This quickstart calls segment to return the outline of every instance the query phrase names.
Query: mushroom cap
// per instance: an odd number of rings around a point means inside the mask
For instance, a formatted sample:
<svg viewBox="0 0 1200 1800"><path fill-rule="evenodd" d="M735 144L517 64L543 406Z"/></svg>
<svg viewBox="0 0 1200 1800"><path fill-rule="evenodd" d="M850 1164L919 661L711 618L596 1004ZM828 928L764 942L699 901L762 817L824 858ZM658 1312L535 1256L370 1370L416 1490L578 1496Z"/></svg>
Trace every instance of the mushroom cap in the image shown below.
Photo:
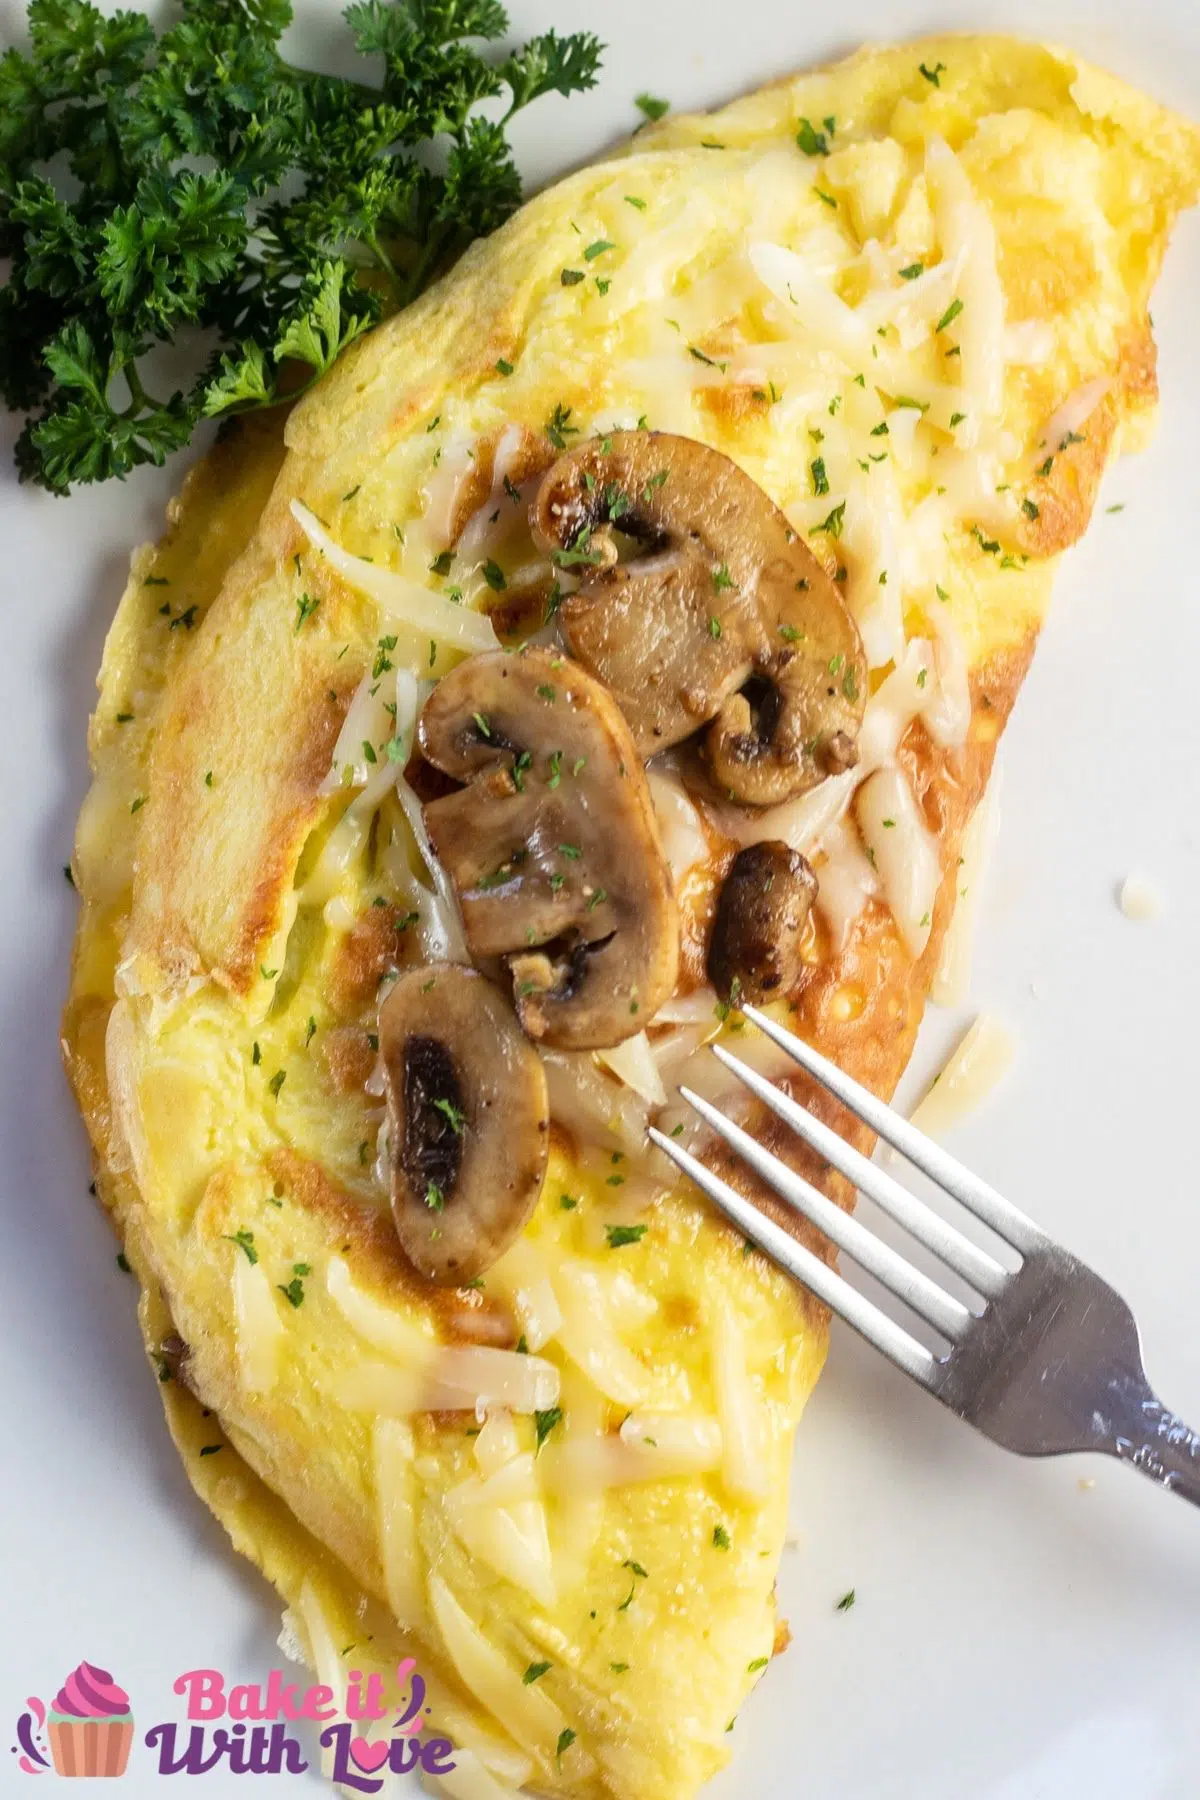
<svg viewBox="0 0 1200 1800"><path fill-rule="evenodd" d="M715 777L736 801L771 805L814 786L852 753L866 699L868 669L857 627L827 572L763 490L730 459L696 440L665 433L629 431L582 443L558 459L544 477L530 511L534 534L559 561L580 571L580 587L560 608L561 632L570 652L613 691L644 757L681 741L713 720L707 747ZM617 562L613 530L635 542L633 559Z"/></svg>
<svg viewBox="0 0 1200 1800"><path fill-rule="evenodd" d="M708 954L708 971L716 992L725 1001L742 999L758 1004L787 994L795 987L803 970L802 945L805 927L817 890L817 878L805 857L781 841L767 840L741 849L727 873L720 892Z"/></svg>
<svg viewBox="0 0 1200 1800"><path fill-rule="evenodd" d="M466 660L438 684L422 711L417 738L425 759L465 786L424 806L425 820L435 852L456 886L472 957L508 958L520 1023L531 1037L565 1049L607 1048L637 1033L674 990L680 950L675 896L644 771L621 711L601 684L562 654L533 648L517 654L490 652Z"/></svg>
<svg viewBox="0 0 1200 1800"><path fill-rule="evenodd" d="M511 1007L498 989L477 972L451 963L417 967L399 978L381 1004L379 1034L388 1110L392 1214L402 1247L415 1268L435 1284L459 1285L472 1280L493 1264L523 1228L535 1206L544 1179L549 1145L549 1113L546 1078L539 1055L519 1029Z"/></svg>

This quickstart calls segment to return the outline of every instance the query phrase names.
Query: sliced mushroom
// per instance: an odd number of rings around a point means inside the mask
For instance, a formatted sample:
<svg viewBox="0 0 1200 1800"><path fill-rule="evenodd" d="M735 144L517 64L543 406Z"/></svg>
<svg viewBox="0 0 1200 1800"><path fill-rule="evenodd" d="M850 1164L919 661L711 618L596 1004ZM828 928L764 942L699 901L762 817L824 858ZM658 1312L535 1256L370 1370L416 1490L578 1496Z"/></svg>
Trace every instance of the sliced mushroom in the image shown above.
<svg viewBox="0 0 1200 1800"><path fill-rule="evenodd" d="M621 711L601 684L562 655L538 648L513 655L500 652L471 657L440 682L423 709L417 739L427 761L466 786L425 806L425 820L436 855L455 883L471 955L508 958L520 1023L531 1037L565 1049L607 1048L637 1033L675 988L680 936L674 894L643 769Z"/></svg>
<svg viewBox="0 0 1200 1800"><path fill-rule="evenodd" d="M741 850L723 881L708 955L708 972L718 994L724 1001L760 1003L787 994L796 986L803 969L801 950L806 922L817 892L817 878L805 857L780 841L763 841Z"/></svg>
<svg viewBox="0 0 1200 1800"><path fill-rule="evenodd" d="M503 994L480 974L454 964L434 964L409 971L394 984L379 1010L379 1037L387 1100L392 1214L402 1247L416 1269L433 1282L450 1286L469 1282L495 1262L525 1226L540 1193L548 1156L549 1116L546 1079L539 1056L522 1033Z"/></svg>
<svg viewBox="0 0 1200 1800"><path fill-rule="evenodd" d="M614 692L644 757L685 739L712 721L706 745L715 777L736 801L772 805L803 792L852 762L866 698L867 669L859 633L832 580L768 496L731 460L697 441L670 434L635 431L587 441L558 459L543 479L530 514L535 534L561 565L579 571L582 584L560 607L562 634L570 652ZM620 562L617 536L632 541L636 554Z"/></svg>

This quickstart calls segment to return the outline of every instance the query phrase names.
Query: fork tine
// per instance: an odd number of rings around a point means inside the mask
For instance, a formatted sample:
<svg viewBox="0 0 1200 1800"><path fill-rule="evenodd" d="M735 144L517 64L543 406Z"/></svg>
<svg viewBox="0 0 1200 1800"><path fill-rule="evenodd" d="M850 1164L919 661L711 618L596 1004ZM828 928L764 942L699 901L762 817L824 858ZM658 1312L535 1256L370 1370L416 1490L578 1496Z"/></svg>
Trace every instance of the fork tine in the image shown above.
<svg viewBox="0 0 1200 1800"><path fill-rule="evenodd" d="M1035 1223L889 1106L792 1033L757 1008L747 1004L741 1008L744 1015L891 1146L1022 1254L1046 1247L1049 1241Z"/></svg>
<svg viewBox="0 0 1200 1800"><path fill-rule="evenodd" d="M713 1054L821 1157L852 1182L854 1186L987 1299L996 1298L1010 1278L1006 1270L887 1173L784 1092L718 1044L712 1044Z"/></svg>
<svg viewBox="0 0 1200 1800"><path fill-rule="evenodd" d="M937 1366L932 1353L852 1286L678 1144L652 1126L648 1136L737 1226L745 1236L787 1273L799 1281L901 1369L928 1389Z"/></svg>
<svg viewBox="0 0 1200 1800"><path fill-rule="evenodd" d="M973 1321L969 1310L891 1248L704 1099L685 1086L678 1092L767 1184L869 1273L952 1342L958 1342Z"/></svg>

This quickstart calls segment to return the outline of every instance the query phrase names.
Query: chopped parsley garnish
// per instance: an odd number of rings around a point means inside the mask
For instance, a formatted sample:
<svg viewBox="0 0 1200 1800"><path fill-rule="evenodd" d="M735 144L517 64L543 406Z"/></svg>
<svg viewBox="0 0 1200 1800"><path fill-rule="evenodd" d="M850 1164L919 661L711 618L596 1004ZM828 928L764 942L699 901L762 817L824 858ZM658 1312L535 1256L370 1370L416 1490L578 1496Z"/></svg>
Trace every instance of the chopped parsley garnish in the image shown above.
<svg viewBox="0 0 1200 1800"><path fill-rule="evenodd" d="M536 1410L533 1415L536 1435L536 1450L539 1451L550 1434L560 1422L563 1415L561 1407L556 1406L546 1410Z"/></svg>
<svg viewBox="0 0 1200 1800"><path fill-rule="evenodd" d="M714 640L720 640L722 633L722 627L720 619L715 615L710 615L708 622L708 628L710 637Z"/></svg>
<svg viewBox="0 0 1200 1800"><path fill-rule="evenodd" d="M624 195L625 202L640 211L646 210L647 201L643 198L633 195Z"/></svg>
<svg viewBox="0 0 1200 1800"><path fill-rule="evenodd" d="M272 1077L268 1084L269 1090L273 1097L277 1098L286 1080L286 1071L280 1068Z"/></svg>
<svg viewBox="0 0 1200 1800"><path fill-rule="evenodd" d="M1021 504L1022 510L1026 517L1032 521L1037 519L1040 515L1040 510L1037 504L1031 498L1027 497L1022 500Z"/></svg>
<svg viewBox="0 0 1200 1800"><path fill-rule="evenodd" d="M940 87L940 74L946 71L946 65L939 61L931 70L922 62L919 66L920 73L925 80L935 87Z"/></svg>
<svg viewBox="0 0 1200 1800"><path fill-rule="evenodd" d="M447 1120L456 1136L461 1136L465 1127L466 1117L465 1113L451 1101L445 1098L437 1098L432 1103L434 1108Z"/></svg>
<svg viewBox="0 0 1200 1800"><path fill-rule="evenodd" d="M258 1253L254 1244L254 1232L245 1228L241 1228L233 1234L224 1234L226 1240L238 1245L244 1252L250 1264L256 1264L258 1260Z"/></svg>
<svg viewBox="0 0 1200 1800"><path fill-rule="evenodd" d="M562 1754L576 1741L576 1733L572 1728L566 1727L560 1732L556 1746L556 1762L561 1761Z"/></svg>
<svg viewBox="0 0 1200 1800"><path fill-rule="evenodd" d="M728 1550L731 1546L731 1540L726 1527L722 1524L718 1524L713 1528L712 1539L713 1546L722 1550Z"/></svg>
<svg viewBox="0 0 1200 1800"><path fill-rule="evenodd" d="M578 1198L563 1192L560 1196L560 1209L569 1211L574 1210L578 1207L579 1203Z"/></svg>
<svg viewBox="0 0 1200 1800"><path fill-rule="evenodd" d="M582 283L585 279L585 271L577 269L564 267L560 273L560 282L563 287L570 287Z"/></svg>
<svg viewBox="0 0 1200 1800"><path fill-rule="evenodd" d="M666 100L644 92L635 97L634 103L648 121L654 122L664 117L670 109L670 103Z"/></svg>
<svg viewBox="0 0 1200 1800"><path fill-rule="evenodd" d="M293 1308L299 1308L304 1301L304 1290L302 1276L309 1274L309 1265L298 1263L293 1265L293 1278L286 1284L276 1284L279 1290L287 1299Z"/></svg>
<svg viewBox="0 0 1200 1800"><path fill-rule="evenodd" d="M604 561L604 550L591 548L591 527L584 525L579 531L566 549L557 548L552 551L551 560L557 565L564 568L579 566L597 566Z"/></svg>
<svg viewBox="0 0 1200 1800"><path fill-rule="evenodd" d="M949 305L939 319L934 330L939 333L948 327L961 313L965 307L961 298L956 297Z"/></svg>
<svg viewBox="0 0 1200 1800"><path fill-rule="evenodd" d="M498 358L495 363L494 367L499 374L505 377L511 376L514 371L514 365L503 358Z"/></svg>
<svg viewBox="0 0 1200 1800"><path fill-rule="evenodd" d="M537 694L544 702L552 704L556 700L557 691L553 684L547 683L542 683L537 685L535 690Z"/></svg>
<svg viewBox="0 0 1200 1800"><path fill-rule="evenodd" d="M306 593L302 593L297 599L297 616L294 628L294 632L298 634L305 622L315 614L320 604L319 598L314 598Z"/></svg>
<svg viewBox="0 0 1200 1800"><path fill-rule="evenodd" d="M583 253L585 261L591 262L604 253L616 247L613 241L602 238L594 241L587 246Z"/></svg>
<svg viewBox="0 0 1200 1800"><path fill-rule="evenodd" d="M222 1450L224 1446L220 1444L202 1446L199 1451L199 1456L204 1457L218 1453Z"/></svg>
<svg viewBox="0 0 1200 1800"><path fill-rule="evenodd" d="M732 580L727 564L722 564L712 570L712 583L714 591L718 592L734 589L736 584Z"/></svg>
<svg viewBox="0 0 1200 1800"><path fill-rule="evenodd" d="M552 1666L550 1661L541 1661L529 1664L522 1678L524 1685L530 1685L540 1679Z"/></svg>
<svg viewBox="0 0 1200 1800"><path fill-rule="evenodd" d="M843 1612L850 1610L854 1605L856 1601L856 1591L852 1588L845 1593L838 1601L836 1605L836 1610Z"/></svg>
<svg viewBox="0 0 1200 1800"><path fill-rule="evenodd" d="M846 502L842 501L830 513L825 520L814 528L836 540L840 538L843 525Z"/></svg>
<svg viewBox="0 0 1200 1800"><path fill-rule="evenodd" d="M645 1224L633 1225L618 1225L606 1226L606 1235L609 1248L614 1249L640 1242L648 1228Z"/></svg>
<svg viewBox="0 0 1200 1800"><path fill-rule="evenodd" d="M753 1659L747 1666L747 1673L756 1673L768 1667L770 1659L765 1656Z"/></svg>
<svg viewBox="0 0 1200 1800"><path fill-rule="evenodd" d="M637 1580L642 1579L648 1579L648 1571L639 1563L631 1559L627 1559L622 1563L622 1567L631 1571L632 1580L629 1593L624 1601L618 1605L617 1610L621 1612L628 1610L632 1603L636 1590Z"/></svg>
<svg viewBox="0 0 1200 1800"><path fill-rule="evenodd" d="M481 571L488 586L493 592L500 592L505 590L507 585L506 578L503 572L493 559L489 559L484 563Z"/></svg>
<svg viewBox="0 0 1200 1800"><path fill-rule="evenodd" d="M924 264L918 261L901 268L898 273L902 279L909 281L917 279L924 271Z"/></svg>
<svg viewBox="0 0 1200 1800"><path fill-rule="evenodd" d="M832 195L822 190L818 187L814 187L813 191L824 204L832 209L836 209L838 205L836 198Z"/></svg>
<svg viewBox="0 0 1200 1800"><path fill-rule="evenodd" d="M427 1185L424 1197L424 1203L431 1211L440 1212L444 1209L445 1197L441 1188L431 1180Z"/></svg>
<svg viewBox="0 0 1200 1800"><path fill-rule="evenodd" d="M815 129L808 118L802 117L799 122L796 138L797 145L806 154L811 156L828 154L829 145L827 136Z"/></svg>
<svg viewBox="0 0 1200 1800"><path fill-rule="evenodd" d="M569 423L572 409L559 403L555 407L544 428L546 435L554 446L561 450L566 448L566 438L570 435L578 435L579 428Z"/></svg>
<svg viewBox="0 0 1200 1800"><path fill-rule="evenodd" d="M824 458L819 456L811 462L810 469L814 496L823 496L829 492L829 485Z"/></svg>
<svg viewBox="0 0 1200 1800"><path fill-rule="evenodd" d="M486 716L477 712L472 715L474 724L482 737L489 740L493 737L489 721Z"/></svg>

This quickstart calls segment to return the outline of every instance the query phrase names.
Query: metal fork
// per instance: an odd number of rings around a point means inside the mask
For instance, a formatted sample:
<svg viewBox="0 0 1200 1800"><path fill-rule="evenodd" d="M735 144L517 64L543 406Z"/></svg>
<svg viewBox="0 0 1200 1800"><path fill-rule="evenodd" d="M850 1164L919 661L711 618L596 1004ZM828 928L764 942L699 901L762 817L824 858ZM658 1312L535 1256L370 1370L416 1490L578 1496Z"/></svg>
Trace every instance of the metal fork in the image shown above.
<svg viewBox="0 0 1200 1800"><path fill-rule="evenodd" d="M651 1128L651 1139L759 1248L936 1398L999 1445L1027 1457L1088 1450L1112 1455L1200 1506L1200 1438L1156 1398L1144 1373L1137 1325L1126 1302L1101 1278L949 1154L844 1072L758 1009L745 1004L740 1011L867 1126L1010 1246L1022 1259L1015 1272L1006 1268L812 1114L719 1044L711 1048L722 1063L822 1158L953 1271L980 1297L976 1310L963 1304L686 1086L679 1092L720 1138L770 1187L950 1343L946 1355L936 1354L676 1142Z"/></svg>

